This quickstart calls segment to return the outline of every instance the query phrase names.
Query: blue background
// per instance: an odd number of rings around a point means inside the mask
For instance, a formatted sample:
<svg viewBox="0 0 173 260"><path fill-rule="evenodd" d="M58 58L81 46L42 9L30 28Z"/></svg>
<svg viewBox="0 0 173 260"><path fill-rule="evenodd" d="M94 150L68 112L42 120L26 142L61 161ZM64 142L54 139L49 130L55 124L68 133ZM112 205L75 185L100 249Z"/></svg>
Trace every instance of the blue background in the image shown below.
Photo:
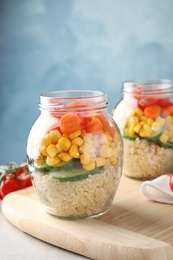
<svg viewBox="0 0 173 260"><path fill-rule="evenodd" d="M105 91L108 96L110 112L121 96L121 89L122 81L130 79L153 79L160 78L173 79L173 0L167 0L51 0L0 0L0 164L5 164L11 161L15 161L19 163L26 158L26 141L31 126L39 114L38 104L40 94L51 90L74 89L92 89Z"/></svg>

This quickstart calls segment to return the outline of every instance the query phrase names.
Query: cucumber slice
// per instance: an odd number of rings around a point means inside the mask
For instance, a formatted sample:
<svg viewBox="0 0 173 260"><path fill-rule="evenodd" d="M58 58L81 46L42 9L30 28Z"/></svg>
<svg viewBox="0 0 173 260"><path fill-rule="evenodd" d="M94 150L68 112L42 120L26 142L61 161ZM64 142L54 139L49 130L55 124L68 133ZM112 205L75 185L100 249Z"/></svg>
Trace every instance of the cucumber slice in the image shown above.
<svg viewBox="0 0 173 260"><path fill-rule="evenodd" d="M67 162L62 162L59 164L54 166L50 166L45 163L43 166L35 166L35 171L42 172L47 172L45 173L51 172L55 172L55 171L57 172L68 169L74 166L76 160L72 160L74 159L71 160Z"/></svg>
<svg viewBox="0 0 173 260"><path fill-rule="evenodd" d="M90 175L96 174L96 173L100 172L100 171L102 167L97 167L94 169L90 171L87 171L81 167L79 168L74 168L70 170L70 168L67 172L67 170L63 170L56 172L57 171L51 172L49 172L49 176L50 175L54 178L59 180L61 182L65 182L69 181L71 182L75 181L79 181L86 178Z"/></svg>
<svg viewBox="0 0 173 260"><path fill-rule="evenodd" d="M157 131L153 134L149 136L145 137L144 138L148 140L153 142L157 142L159 139L159 138L161 135L163 131L162 127L161 129Z"/></svg>
<svg viewBox="0 0 173 260"><path fill-rule="evenodd" d="M136 140L134 139L139 138L139 136L135 135L124 134L123 137L124 138L130 140Z"/></svg>
<svg viewBox="0 0 173 260"><path fill-rule="evenodd" d="M168 149L173 149L173 143L171 144L170 142L164 143L160 141L159 142L160 146Z"/></svg>

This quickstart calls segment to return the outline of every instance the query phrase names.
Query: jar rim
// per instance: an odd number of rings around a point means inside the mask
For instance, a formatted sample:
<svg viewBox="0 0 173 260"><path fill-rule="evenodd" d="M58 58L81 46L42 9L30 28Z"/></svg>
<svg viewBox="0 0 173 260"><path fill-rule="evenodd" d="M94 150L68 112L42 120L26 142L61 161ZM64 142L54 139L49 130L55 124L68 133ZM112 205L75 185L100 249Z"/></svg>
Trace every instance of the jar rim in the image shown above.
<svg viewBox="0 0 173 260"><path fill-rule="evenodd" d="M144 95L142 94L151 95L160 94L173 93L173 82L172 80L164 79L148 79L144 80L129 80L123 81L122 86L122 91L125 93L132 93L135 91L142 90L139 94Z"/></svg>
<svg viewBox="0 0 173 260"><path fill-rule="evenodd" d="M57 91L53 91L42 93L40 96L40 101L39 106L41 110L52 110L56 108L56 110L62 111L66 110L70 111L75 109L82 110L86 110L102 108L106 108L108 104L107 100L107 96L105 92L100 91L96 90L55 90ZM72 104L73 102L73 106L69 106L70 102ZM86 105L83 104L85 103Z"/></svg>

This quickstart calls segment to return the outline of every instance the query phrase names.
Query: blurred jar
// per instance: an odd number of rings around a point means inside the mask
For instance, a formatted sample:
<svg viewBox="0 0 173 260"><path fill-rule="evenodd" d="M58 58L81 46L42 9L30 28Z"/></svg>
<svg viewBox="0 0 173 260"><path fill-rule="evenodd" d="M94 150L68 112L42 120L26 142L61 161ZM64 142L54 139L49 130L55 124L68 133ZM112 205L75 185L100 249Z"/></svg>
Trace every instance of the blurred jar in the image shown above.
<svg viewBox="0 0 173 260"><path fill-rule="evenodd" d="M122 90L123 96L122 100L116 105L112 113L115 121L119 127L123 138L124 148L124 157L123 172L126 176L141 180L152 179L162 175L173 171L173 82L166 80L157 80L155 81L147 81L143 82L127 81L123 82Z"/></svg>
<svg viewBox="0 0 173 260"><path fill-rule="evenodd" d="M44 94L40 96L40 107L41 113L32 128L29 135L27 145L27 152L29 168L31 173L33 184L44 207L47 212L60 218L71 219L88 218L97 216L106 212L110 208L122 174L123 144L122 138L118 128L113 119L107 112L107 98L104 93L97 91L79 91L57 91Z"/></svg>

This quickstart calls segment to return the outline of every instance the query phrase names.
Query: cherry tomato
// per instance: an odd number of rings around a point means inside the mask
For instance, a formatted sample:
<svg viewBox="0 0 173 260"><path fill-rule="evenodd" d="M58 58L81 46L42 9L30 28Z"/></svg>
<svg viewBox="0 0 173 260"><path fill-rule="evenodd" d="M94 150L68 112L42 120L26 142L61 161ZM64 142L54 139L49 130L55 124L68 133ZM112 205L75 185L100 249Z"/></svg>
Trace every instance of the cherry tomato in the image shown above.
<svg viewBox="0 0 173 260"><path fill-rule="evenodd" d="M173 191L173 174L171 174L170 177L170 186L172 193Z"/></svg>
<svg viewBox="0 0 173 260"><path fill-rule="evenodd" d="M138 107L142 109L143 111L146 107L150 106L159 104L158 103L158 99L153 97L147 96L145 97L144 97L138 101Z"/></svg>
<svg viewBox="0 0 173 260"><path fill-rule="evenodd" d="M25 179L23 178L19 178L15 179L13 174L9 174L2 180L0 188L2 198L4 198L7 194L17 190L21 189L25 187Z"/></svg>

